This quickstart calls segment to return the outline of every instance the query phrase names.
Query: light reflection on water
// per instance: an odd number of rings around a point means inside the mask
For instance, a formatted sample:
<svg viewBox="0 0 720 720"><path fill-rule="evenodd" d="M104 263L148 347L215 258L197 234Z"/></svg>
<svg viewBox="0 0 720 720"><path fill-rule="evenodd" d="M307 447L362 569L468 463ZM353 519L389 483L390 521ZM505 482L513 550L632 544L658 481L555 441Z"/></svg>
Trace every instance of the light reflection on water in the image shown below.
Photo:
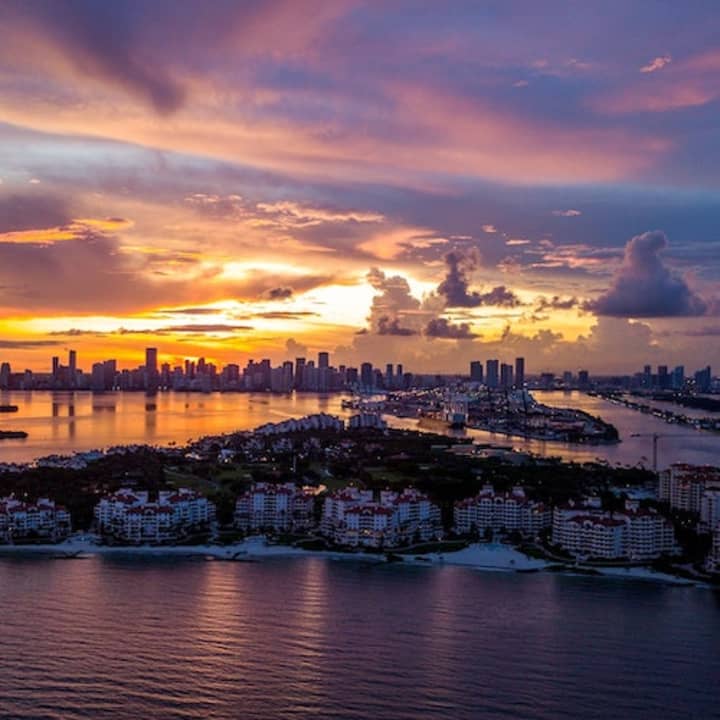
<svg viewBox="0 0 720 720"><path fill-rule="evenodd" d="M40 558L0 558L0 602L4 608L0 650L0 715L15 718L251 718L262 720L278 718L453 719L516 717L543 720L562 718L716 718L717 680L720 675L720 606L711 591L580 577L480 573L459 568L413 568L311 559L238 563L114 556L67 562Z"/></svg>
<svg viewBox="0 0 720 720"><path fill-rule="evenodd" d="M180 444L204 435L251 429L261 424L318 412L326 412L346 417L352 413L341 408L342 395L293 394L289 395L218 393L204 395L189 393L160 393L150 399L140 393L111 393L105 394L54 392L0 392L0 403L18 404L19 413L0 415L0 428L26 430L30 436L24 440L5 440L0 443L0 461L26 461L50 453L68 454L72 452L120 444L143 443L163 445L174 442ZM512 446L537 453L584 461L599 458L615 463L634 465L640 462L650 467L652 463L652 442L650 437L632 437L633 433L666 435L659 442L659 467L678 461L720 464L720 436L665 423L660 419L577 392L568 393L534 392L537 399L552 405L577 407L604 418L618 427L623 442L613 446L582 446L515 438L479 431L466 432L479 441ZM387 418L392 427L417 429L416 420Z"/></svg>

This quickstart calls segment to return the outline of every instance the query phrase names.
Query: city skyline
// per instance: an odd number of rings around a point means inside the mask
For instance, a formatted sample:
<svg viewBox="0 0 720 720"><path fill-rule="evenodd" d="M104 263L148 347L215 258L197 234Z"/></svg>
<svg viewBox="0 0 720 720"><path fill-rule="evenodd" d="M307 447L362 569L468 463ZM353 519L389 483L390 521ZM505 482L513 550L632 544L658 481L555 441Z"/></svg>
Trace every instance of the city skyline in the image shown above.
<svg viewBox="0 0 720 720"><path fill-rule="evenodd" d="M161 336L171 357L204 356L218 363L327 350L347 364L358 355L380 364L386 355L421 372L449 372L477 357L525 356L552 372L583 364L591 372L620 372L645 364L692 365L700 345L710 365L720 364L717 135L715 127L718 13L712 4L696 3L679 18L646 2L597 6L553 2L548 9L523 1L487 5L459 2L453 14L440 5L416 12L410 3L387 7L348 0L335 3L216 3L198 16L190 2L48 3L4 1L0 55L0 348L31 369L71 345L92 363L113 356L123 363Z"/></svg>
<svg viewBox="0 0 720 720"><path fill-rule="evenodd" d="M158 347L145 347L144 352L145 362L136 366L122 367L115 358L94 362L89 371L80 366L76 349L67 349L67 365L62 364L60 356L50 357L49 371L18 370L6 359L0 358L0 390L90 390L94 391L131 390L269 391L286 393L296 390L315 392L335 392L345 390L400 390L463 378L478 386L494 389L526 388L526 378L532 378L535 387L549 389L555 387L589 390L597 379L606 385L647 390L709 392L718 386L709 364L687 373L684 365L671 366L660 364L654 369L649 363L628 373L591 375L586 368L567 369L557 373L541 369L526 374L526 357L473 359L464 370L459 367L448 373L418 373L401 363L385 362L378 366L360 356L348 364L333 365L331 352L321 350L314 356L287 357L274 367L270 358L249 359L244 366L238 362L217 364L202 357L168 358L160 354Z"/></svg>

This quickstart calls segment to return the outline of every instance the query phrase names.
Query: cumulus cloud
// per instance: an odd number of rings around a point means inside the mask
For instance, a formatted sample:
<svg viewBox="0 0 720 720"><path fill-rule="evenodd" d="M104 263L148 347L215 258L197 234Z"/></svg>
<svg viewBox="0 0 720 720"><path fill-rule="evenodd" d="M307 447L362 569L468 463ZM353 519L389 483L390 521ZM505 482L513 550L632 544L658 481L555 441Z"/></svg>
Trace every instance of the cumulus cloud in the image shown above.
<svg viewBox="0 0 720 720"><path fill-rule="evenodd" d="M663 317L704 315L708 310L708 305L703 299L693 292L684 278L674 272L664 264L660 254L668 245L668 239L662 231L652 231L634 237L627 243L622 264L615 276L611 287L597 299L586 303L584 308L597 314L618 317Z"/></svg>
<svg viewBox="0 0 720 720"><path fill-rule="evenodd" d="M651 73L660 70L670 63L672 62L672 57L668 54L662 56L658 56L648 63L640 68L640 73Z"/></svg>
<svg viewBox="0 0 720 720"><path fill-rule="evenodd" d="M425 335L429 338L466 339L472 339L478 336L472 331L469 323L460 323L454 324L443 318L434 318L429 321L425 328Z"/></svg>
<svg viewBox="0 0 720 720"><path fill-rule="evenodd" d="M497 286L486 292L470 291L468 276L471 271L476 267L477 261L473 255L464 255L457 251L451 251L444 256L447 267L446 276L437 288L437 293L445 299L447 307L476 307L486 305L490 305L506 307L516 307L522 304L517 295L503 285Z"/></svg>
<svg viewBox="0 0 720 720"><path fill-rule="evenodd" d="M308 347L305 345L296 341L294 338L287 338L285 345L287 356L292 357L306 357L308 354Z"/></svg>
<svg viewBox="0 0 720 720"><path fill-rule="evenodd" d="M369 284L378 292L373 298L368 319L371 329L383 334L402 334L387 332L395 327L407 327L407 323L399 324L399 319L413 321L413 315L421 311L421 302L413 296L407 279L399 275L389 276L377 268L373 268L367 273L366 278ZM416 330L416 326L409 329Z"/></svg>
<svg viewBox="0 0 720 720"><path fill-rule="evenodd" d="M377 331L379 335L411 336L417 334L412 328L402 327L398 318L391 318L384 316L379 319L377 325Z"/></svg>

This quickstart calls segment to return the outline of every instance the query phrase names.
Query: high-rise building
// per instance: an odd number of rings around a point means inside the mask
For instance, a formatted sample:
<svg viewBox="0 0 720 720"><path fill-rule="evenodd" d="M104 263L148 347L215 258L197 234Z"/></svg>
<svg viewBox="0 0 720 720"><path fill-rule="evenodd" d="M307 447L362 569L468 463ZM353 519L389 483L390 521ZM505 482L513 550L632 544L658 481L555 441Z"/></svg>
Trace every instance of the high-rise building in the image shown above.
<svg viewBox="0 0 720 720"><path fill-rule="evenodd" d="M148 372L157 372L158 368L158 353L157 348L146 348L145 355L145 367Z"/></svg>
<svg viewBox="0 0 720 720"><path fill-rule="evenodd" d="M470 379L472 382L483 383L483 365L481 361L471 361L470 366Z"/></svg>
<svg viewBox="0 0 720 720"><path fill-rule="evenodd" d="M318 352L318 368L322 369L329 367L329 352Z"/></svg>
<svg viewBox="0 0 720 720"><path fill-rule="evenodd" d="M589 372L586 370L579 370L578 375L578 385L580 389L587 389L590 383L589 378Z"/></svg>
<svg viewBox="0 0 720 720"><path fill-rule="evenodd" d="M496 359L487 360L486 369L486 385L490 388L497 388L499 383L499 361Z"/></svg>
<svg viewBox="0 0 720 720"><path fill-rule="evenodd" d="M389 390L393 388L395 384L394 381L394 367L392 363L387 363L384 382L385 384L385 388Z"/></svg>
<svg viewBox="0 0 720 720"><path fill-rule="evenodd" d="M642 381L642 385L644 388L648 388L652 387L652 374L650 365L645 365L643 370Z"/></svg>
<svg viewBox="0 0 720 720"><path fill-rule="evenodd" d="M360 381L362 386L366 388L370 388L374 386L374 378L373 367L372 363L368 362L361 363L360 374Z"/></svg>
<svg viewBox="0 0 720 720"><path fill-rule="evenodd" d="M519 388L523 388L525 383L525 361L523 357L517 357L515 360L515 377L514 382L515 386Z"/></svg>
<svg viewBox="0 0 720 720"><path fill-rule="evenodd" d="M670 387L670 379L668 373L668 368L664 365L659 365L658 368L658 384L661 389L666 389Z"/></svg>
<svg viewBox="0 0 720 720"><path fill-rule="evenodd" d="M68 370L69 376L68 380L69 384L69 387L74 388L76 384L77 378L77 354L75 350L69 350L69 366Z"/></svg>
<svg viewBox="0 0 720 720"><path fill-rule="evenodd" d="M500 383L501 387L507 389L513 387L513 368L511 364L502 363L500 367Z"/></svg>
<svg viewBox="0 0 720 720"><path fill-rule="evenodd" d="M294 383L295 389L299 390L303 389L304 376L304 372L306 361L305 357L297 357L295 361L295 366Z"/></svg>
<svg viewBox="0 0 720 720"><path fill-rule="evenodd" d="M673 389L682 389L684 385L685 381L685 371L684 366L678 366L674 368L672 373L672 377L671 381Z"/></svg>
<svg viewBox="0 0 720 720"><path fill-rule="evenodd" d="M0 389L8 390L10 386L11 365L7 362L3 362L0 366Z"/></svg>

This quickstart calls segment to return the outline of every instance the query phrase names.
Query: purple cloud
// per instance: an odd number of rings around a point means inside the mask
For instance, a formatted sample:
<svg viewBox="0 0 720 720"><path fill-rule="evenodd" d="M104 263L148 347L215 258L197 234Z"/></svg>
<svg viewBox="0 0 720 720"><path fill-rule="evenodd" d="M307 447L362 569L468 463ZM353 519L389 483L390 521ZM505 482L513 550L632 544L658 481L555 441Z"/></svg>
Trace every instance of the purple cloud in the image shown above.
<svg viewBox="0 0 720 720"><path fill-rule="evenodd" d="M430 338L465 339L472 339L479 336L472 332L469 323L462 323L454 324L443 318L436 318L429 321L425 329L425 335Z"/></svg>
<svg viewBox="0 0 720 720"><path fill-rule="evenodd" d="M684 278L675 273L664 264L660 254L668 245L668 239L662 231L652 231L634 237L627 243L623 261L608 291L595 300L586 303L584 308L597 314L618 317L654 317L697 316L707 314L708 304L691 290Z"/></svg>
<svg viewBox="0 0 720 720"><path fill-rule="evenodd" d="M444 256L447 267L446 276L437 288L438 294L445 298L447 307L476 307L486 305L509 307L516 307L522 304L517 295L503 285L497 286L484 293L469 290L468 274L476 267L476 259L470 255L464 255L457 251L451 251Z"/></svg>

